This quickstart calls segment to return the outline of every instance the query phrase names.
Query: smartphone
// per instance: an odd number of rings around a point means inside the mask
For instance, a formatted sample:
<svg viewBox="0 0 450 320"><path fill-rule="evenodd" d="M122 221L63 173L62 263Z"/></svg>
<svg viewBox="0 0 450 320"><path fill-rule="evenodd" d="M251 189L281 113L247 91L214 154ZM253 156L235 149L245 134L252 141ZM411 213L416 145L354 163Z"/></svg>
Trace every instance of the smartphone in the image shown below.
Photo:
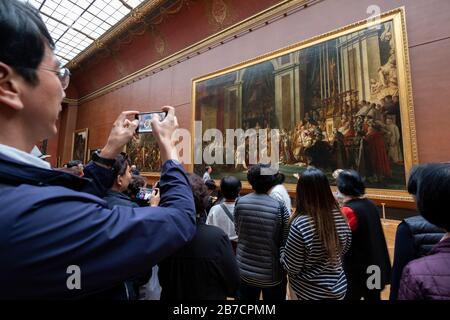
<svg viewBox="0 0 450 320"><path fill-rule="evenodd" d="M163 121L167 115L167 112L163 111L165 112L147 112L136 114L135 117L139 122L138 126L136 129L136 133L150 133L152 132L151 121L153 117L159 117L159 121Z"/></svg>
<svg viewBox="0 0 450 320"><path fill-rule="evenodd" d="M158 189L158 190L156 190L155 194L157 195L158 193L159 188L160 188L160 183L161 182L157 181L154 187L156 189Z"/></svg>
<svg viewBox="0 0 450 320"><path fill-rule="evenodd" d="M137 192L136 198L143 200L149 200L151 196L152 192L152 189L150 188L140 188L138 194Z"/></svg>

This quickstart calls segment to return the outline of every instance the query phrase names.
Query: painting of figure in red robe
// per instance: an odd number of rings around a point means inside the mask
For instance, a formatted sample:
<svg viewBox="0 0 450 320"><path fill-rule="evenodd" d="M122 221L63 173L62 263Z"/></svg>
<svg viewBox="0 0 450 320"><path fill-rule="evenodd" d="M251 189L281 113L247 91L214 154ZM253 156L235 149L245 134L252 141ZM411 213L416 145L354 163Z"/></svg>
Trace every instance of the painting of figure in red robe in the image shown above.
<svg viewBox="0 0 450 320"><path fill-rule="evenodd" d="M337 169L355 169L362 175L368 188L405 190L408 168L414 161L411 149L410 131L414 124L410 115L412 108L408 107L410 93L405 77L399 75L402 70L408 69L404 60L405 48L401 28L397 29L394 19L384 19L377 27L372 26L349 28L347 33L324 37L324 42L311 41L311 45L299 45L299 49L294 52L291 48L285 53L281 50L279 55L254 60L253 64L245 63L230 67L230 72L221 71L193 80L195 119L201 121L203 133L209 129L218 129L225 134L227 129L278 129L280 170L285 174L287 183L296 183L295 173L301 172L308 166L315 166L323 170L333 182L332 173ZM193 167L196 172L202 173L205 165L214 165L212 177L217 179L230 173L245 180L249 164L248 148L237 148L234 154L239 154L245 161L230 163L218 164L204 164ZM216 140L204 144L217 144Z"/></svg>

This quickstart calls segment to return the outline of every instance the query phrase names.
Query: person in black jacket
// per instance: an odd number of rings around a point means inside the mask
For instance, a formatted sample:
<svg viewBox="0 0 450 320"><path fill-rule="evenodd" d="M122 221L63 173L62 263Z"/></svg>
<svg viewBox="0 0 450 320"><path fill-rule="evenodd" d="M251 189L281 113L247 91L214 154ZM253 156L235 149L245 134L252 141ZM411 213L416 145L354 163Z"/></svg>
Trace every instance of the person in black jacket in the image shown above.
<svg viewBox="0 0 450 320"><path fill-rule="evenodd" d="M341 210L347 217L350 228L352 231L352 243L350 248L344 258L344 267L347 279L347 286L346 300L360 300L362 297L365 300L381 300L381 291L390 280L391 266L385 238L380 219L379 211L373 202L363 196L365 192L365 187L360 175L355 170L344 170L337 177L337 186L339 191L344 197L344 205ZM379 282L379 287L376 287L377 281L374 281L375 288L369 288L367 283L369 278L374 272L367 268L371 266L375 266L379 268L381 278Z"/></svg>
<svg viewBox="0 0 450 320"><path fill-rule="evenodd" d="M197 232L192 241L171 256L159 263L159 279L162 290L161 295L161 300L224 300L228 297L234 297L239 287L240 280L239 271L229 238L221 228L204 224L209 194L206 186L201 178L194 174L190 174L189 179L192 187L197 215Z"/></svg>
<svg viewBox="0 0 450 320"><path fill-rule="evenodd" d="M442 238L445 231L430 223L421 216L414 216L405 219L399 224L397 228L395 240L394 259L392 271L390 294L389 300L397 300L401 276L404 268L410 261L420 258L428 254L434 245L438 243ZM422 165L413 168L410 174L407 189L414 197L417 191L417 186L421 173L426 166Z"/></svg>

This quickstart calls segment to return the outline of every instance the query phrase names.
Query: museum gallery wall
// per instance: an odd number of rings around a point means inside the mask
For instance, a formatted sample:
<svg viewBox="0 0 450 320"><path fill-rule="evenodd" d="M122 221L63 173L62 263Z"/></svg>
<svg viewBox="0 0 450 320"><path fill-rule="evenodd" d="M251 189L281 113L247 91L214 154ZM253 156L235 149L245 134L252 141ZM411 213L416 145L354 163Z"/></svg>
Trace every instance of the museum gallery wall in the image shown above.
<svg viewBox="0 0 450 320"><path fill-rule="evenodd" d="M202 121L202 133L211 128L217 128L224 133L228 129L255 129L257 133L262 129L279 129L279 149L280 171L286 174L286 183L295 183L296 179L293 174L303 171L309 164L325 171L332 181L332 172L337 169L351 168L358 171L364 178L369 189L405 190L407 174L417 159L413 151L416 147L413 110L406 36L403 32L404 24L404 11L400 9L386 14L375 24L361 22L329 33L199 78L193 81L195 118ZM248 145L251 138L247 138L245 151L236 149L234 163L214 164L214 179L233 173L245 181L250 159ZM213 139L202 143L205 147L218 142ZM201 173L205 165L197 165L194 171ZM224 148L227 142L219 142Z"/></svg>

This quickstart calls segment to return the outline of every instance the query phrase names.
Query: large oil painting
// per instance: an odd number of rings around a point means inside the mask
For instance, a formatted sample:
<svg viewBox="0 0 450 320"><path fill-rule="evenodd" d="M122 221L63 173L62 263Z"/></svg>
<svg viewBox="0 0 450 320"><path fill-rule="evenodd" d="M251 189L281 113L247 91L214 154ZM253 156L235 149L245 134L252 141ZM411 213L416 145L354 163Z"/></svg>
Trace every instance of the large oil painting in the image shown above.
<svg viewBox="0 0 450 320"><path fill-rule="evenodd" d="M217 128L223 132L227 129L279 129L279 153L280 169L287 177L287 183L297 183L294 175L311 165L323 169L331 179L334 169L354 168L364 177L367 187L376 190L405 190L407 175L413 164L417 163L417 157L407 43L403 8L381 15L376 23L363 21L237 65L193 80L193 98L195 120L202 121L202 130ZM213 178L218 179L225 175L233 174L245 181L248 165L248 153L244 162L231 164L213 164ZM197 164L193 169L202 174L205 164Z"/></svg>

